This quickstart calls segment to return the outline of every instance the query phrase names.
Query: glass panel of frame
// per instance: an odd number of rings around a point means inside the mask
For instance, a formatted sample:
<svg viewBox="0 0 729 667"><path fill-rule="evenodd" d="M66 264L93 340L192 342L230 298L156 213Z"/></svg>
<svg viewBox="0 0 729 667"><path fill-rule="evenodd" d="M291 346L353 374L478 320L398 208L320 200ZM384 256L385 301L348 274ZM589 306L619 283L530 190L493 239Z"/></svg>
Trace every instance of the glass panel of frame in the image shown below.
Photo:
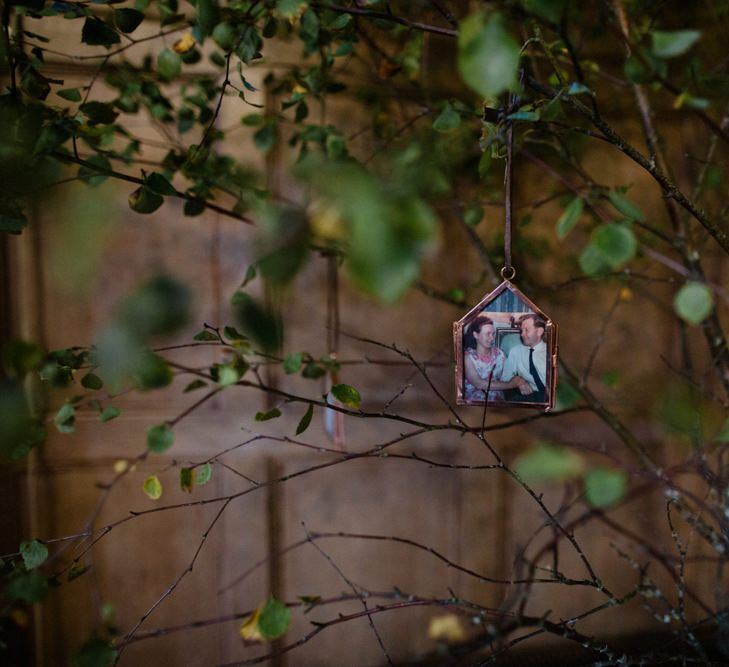
<svg viewBox="0 0 729 667"><path fill-rule="evenodd" d="M527 407L548 410L553 407L556 378L556 325L510 283L506 281L483 300L463 318L454 324L454 344L456 355L456 383L457 403L463 405L485 405Z"/></svg>

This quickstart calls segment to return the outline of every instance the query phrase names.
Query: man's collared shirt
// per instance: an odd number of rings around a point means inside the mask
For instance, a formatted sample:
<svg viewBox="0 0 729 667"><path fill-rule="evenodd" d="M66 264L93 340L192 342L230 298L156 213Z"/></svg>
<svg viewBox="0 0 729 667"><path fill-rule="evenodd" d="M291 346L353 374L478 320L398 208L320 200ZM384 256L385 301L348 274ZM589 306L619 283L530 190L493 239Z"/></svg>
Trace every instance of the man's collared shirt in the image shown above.
<svg viewBox="0 0 729 667"><path fill-rule="evenodd" d="M530 371L529 364L530 348L522 344L519 344L511 349L505 365L502 377L503 382L507 382L517 375L528 381L533 391L537 391L538 389ZM540 341L534 348L533 361L542 384L546 387L546 371L547 347L545 341Z"/></svg>

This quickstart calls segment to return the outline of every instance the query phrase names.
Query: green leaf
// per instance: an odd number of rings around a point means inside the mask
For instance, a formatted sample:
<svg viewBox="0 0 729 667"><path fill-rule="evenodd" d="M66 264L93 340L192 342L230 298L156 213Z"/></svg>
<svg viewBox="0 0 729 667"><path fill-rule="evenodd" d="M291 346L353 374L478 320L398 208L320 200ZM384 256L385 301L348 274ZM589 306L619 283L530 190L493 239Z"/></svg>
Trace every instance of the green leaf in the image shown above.
<svg viewBox="0 0 729 667"><path fill-rule="evenodd" d="M22 542L19 549L25 566L27 570L32 570L38 567L44 563L48 557L49 553L47 547L36 539L28 542Z"/></svg>
<svg viewBox="0 0 729 667"><path fill-rule="evenodd" d="M121 410L113 406L106 406L103 410L100 415L100 421L105 423L112 420L116 418L121 414Z"/></svg>
<svg viewBox="0 0 729 667"><path fill-rule="evenodd" d="M462 79L476 92L484 98L493 98L506 90L515 90L517 82L516 74L520 56L519 46L505 29L503 19L499 13L492 13L488 20L483 12L465 18L460 24L458 38L458 66Z"/></svg>
<svg viewBox="0 0 729 667"><path fill-rule="evenodd" d="M257 240L258 249L257 253L258 257L257 265L263 275L272 285L281 286L290 283L300 270L308 258L309 250L309 225L303 212L286 207L274 211L270 209L260 217L258 222L261 231Z"/></svg>
<svg viewBox="0 0 729 667"><path fill-rule="evenodd" d="M278 20L271 15L264 25L261 33L264 38L269 39L273 38L276 34L278 29Z"/></svg>
<svg viewBox="0 0 729 667"><path fill-rule="evenodd" d="M18 234L27 226L28 222L26 217L20 209L14 209L12 210L0 210L0 231L14 234Z"/></svg>
<svg viewBox="0 0 729 667"><path fill-rule="evenodd" d="M689 282L682 287L674 297L674 308L677 314L684 320L690 324L697 325L704 321L713 310L713 297L711 292L704 283L696 282Z"/></svg>
<svg viewBox="0 0 729 667"><path fill-rule="evenodd" d="M177 192L168 179L161 174L153 172L146 177L145 182L146 187L152 191L160 195L176 195Z"/></svg>
<svg viewBox="0 0 729 667"><path fill-rule="evenodd" d="M170 448L174 442L174 433L171 427L167 424L160 424L147 429L147 446L149 450L155 453L162 453Z"/></svg>
<svg viewBox="0 0 729 667"><path fill-rule="evenodd" d="M232 25L226 22L223 22L216 25L212 32L212 38L219 47L224 51L228 52L235 45L236 31Z"/></svg>
<svg viewBox="0 0 729 667"><path fill-rule="evenodd" d="M306 431L310 425L313 415L313 404L310 403L305 413L302 417L297 426L296 431L296 435L300 435Z"/></svg>
<svg viewBox="0 0 729 667"><path fill-rule="evenodd" d="M262 47L262 41L254 26L248 26L243 31L239 39L235 52L242 61L247 65L253 60L261 56L259 49Z"/></svg>
<svg viewBox="0 0 729 667"><path fill-rule="evenodd" d="M483 220L484 211L483 207L479 205L474 205L467 208L464 212L464 216L463 218L465 223L470 226L475 226Z"/></svg>
<svg viewBox="0 0 729 667"><path fill-rule="evenodd" d="M80 92L78 88L71 88L67 89L64 89L57 91L57 95L66 100L73 102L80 102L82 98Z"/></svg>
<svg viewBox="0 0 729 667"><path fill-rule="evenodd" d="M204 329L193 336L193 340L200 342L212 341L219 342L220 340L218 335L214 332L207 329Z"/></svg>
<svg viewBox="0 0 729 667"><path fill-rule="evenodd" d="M559 482L579 476L584 468L583 458L575 452L565 447L546 443L541 443L530 451L518 457L514 464L514 469L526 483L539 482Z"/></svg>
<svg viewBox="0 0 729 667"><path fill-rule="evenodd" d="M103 155L99 154L95 154L86 159L84 164L79 167L78 174L78 178L82 180L92 187L96 187L102 184L109 178L112 168L108 159Z"/></svg>
<svg viewBox="0 0 729 667"><path fill-rule="evenodd" d="M240 375L237 369L229 365L222 365L217 367L217 383L221 386L230 386L235 384L240 380Z"/></svg>
<svg viewBox="0 0 729 667"><path fill-rule="evenodd" d="M157 500L161 497L163 489L160 481L156 474L145 478L143 485L143 491L151 500Z"/></svg>
<svg viewBox="0 0 729 667"><path fill-rule="evenodd" d="M699 391L696 387L680 383L673 383L667 385L663 391L658 405L657 416L667 432L698 438L702 438L702 427L706 425L709 417L709 411L703 401Z"/></svg>
<svg viewBox="0 0 729 667"><path fill-rule="evenodd" d="M121 309L120 317L124 326L138 337L144 339L151 337L170 335L180 330L189 320L192 301L191 289L175 278L167 275L158 275L144 283L130 296L126 299Z"/></svg>
<svg viewBox="0 0 729 667"><path fill-rule="evenodd" d="M193 489L194 480L195 476L195 471L191 468L182 468L180 471L180 479L179 481L181 490L185 492L191 493Z"/></svg>
<svg viewBox="0 0 729 667"><path fill-rule="evenodd" d="M269 640L276 639L284 635L287 631L291 622L291 611L281 602L271 597L261 611L258 620L258 625L262 635Z"/></svg>
<svg viewBox="0 0 729 667"><path fill-rule="evenodd" d="M616 191L611 191L606 194L608 198L614 207L628 219L643 222L644 220L644 216L642 210L622 194Z"/></svg>
<svg viewBox="0 0 729 667"><path fill-rule="evenodd" d="M438 132L445 133L452 132L460 126L461 120L460 114L447 102L442 111L433 123L433 129Z"/></svg>
<svg viewBox="0 0 729 667"><path fill-rule="evenodd" d="M203 387L207 386L206 382L200 379L196 379L198 380L194 380L187 385L183 391L183 393L187 393Z"/></svg>
<svg viewBox="0 0 729 667"><path fill-rule="evenodd" d="M265 154L269 152L275 145L277 138L277 133L275 124L272 122L268 122L254 134L254 142L257 148Z"/></svg>
<svg viewBox="0 0 729 667"><path fill-rule="evenodd" d="M209 58L211 62L219 67L226 67L226 59L220 52L216 51L210 54Z"/></svg>
<svg viewBox="0 0 729 667"><path fill-rule="evenodd" d="M279 408L273 408L265 412L260 411L255 414L255 420L259 422L267 421L281 416L283 414Z"/></svg>
<svg viewBox="0 0 729 667"><path fill-rule="evenodd" d="M653 72L651 68L643 64L636 56L632 55L625 60L623 71L627 79L634 83L642 84L649 83L653 76Z"/></svg>
<svg viewBox="0 0 729 667"><path fill-rule="evenodd" d="M112 45L120 42L120 37L114 29L102 20L94 17L87 17L82 28L81 42L90 45L100 45L108 48Z"/></svg>
<svg viewBox="0 0 729 667"><path fill-rule="evenodd" d="M243 125L251 127L258 127L262 125L265 121L263 114L253 113L242 117L241 121Z"/></svg>
<svg viewBox="0 0 729 667"><path fill-rule="evenodd" d="M75 407L70 403L65 403L58 411L54 418L54 423L58 431L62 433L73 433L75 430Z"/></svg>
<svg viewBox="0 0 729 667"><path fill-rule="evenodd" d="M657 75L663 77L667 75L667 63L651 54L647 52L643 54L645 63L634 55L626 59L624 66L624 75L632 82L642 84L650 83Z"/></svg>
<svg viewBox="0 0 729 667"><path fill-rule="evenodd" d="M203 42L204 38L211 34L214 27L218 22L219 10L216 0L198 0L197 5L197 26Z"/></svg>
<svg viewBox="0 0 729 667"><path fill-rule="evenodd" d="M213 471L212 466L208 461L201 466L196 469L195 482L196 485L201 486L207 484L211 480Z"/></svg>
<svg viewBox="0 0 729 667"><path fill-rule="evenodd" d="M171 49L167 48L159 52L157 59L157 70L161 78L167 81L169 81L178 75L181 70L181 60L179 55Z"/></svg>
<svg viewBox="0 0 729 667"><path fill-rule="evenodd" d="M276 5L276 12L284 18L297 18L307 9L308 2L301 0L277 0Z"/></svg>
<svg viewBox="0 0 729 667"><path fill-rule="evenodd" d="M193 217L202 214L206 208L204 200L196 199L189 199L185 201L183 211L184 215L189 217Z"/></svg>
<svg viewBox="0 0 729 667"><path fill-rule="evenodd" d="M233 326L225 326L223 332L226 339L232 342L241 341L247 340L245 336L241 333Z"/></svg>
<svg viewBox="0 0 729 667"><path fill-rule="evenodd" d="M715 439L719 442L729 442L729 418L727 418L721 428Z"/></svg>
<svg viewBox="0 0 729 667"><path fill-rule="evenodd" d="M326 369L322 366L314 362L307 363L302 372L302 377L309 379L318 379L326 374Z"/></svg>
<svg viewBox="0 0 729 667"><path fill-rule="evenodd" d="M286 374L291 374L298 373L302 366L304 355L301 351L288 355L283 364L283 369Z"/></svg>
<svg viewBox="0 0 729 667"><path fill-rule="evenodd" d="M305 45L305 54L308 55L316 51L318 44L320 31L319 18L318 14L311 9L307 9L300 18L300 25L299 36Z"/></svg>
<svg viewBox="0 0 729 667"><path fill-rule="evenodd" d="M585 487L585 496L588 503L594 507L601 508L606 508L615 504L625 496L628 484L627 475L622 470L614 470L602 468L598 468L590 471L586 474L584 481Z"/></svg>
<svg viewBox="0 0 729 667"><path fill-rule="evenodd" d="M134 211L141 214L149 214L157 210L165 202L163 197L144 186L141 186L131 194L128 199L129 207Z"/></svg>
<svg viewBox="0 0 729 667"><path fill-rule="evenodd" d="M243 281L240 287L244 287L256 277L257 273L256 264L251 264L247 267L245 276Z"/></svg>
<svg viewBox="0 0 729 667"><path fill-rule="evenodd" d="M682 30L680 31L653 31L651 34L653 55L660 58L672 58L683 54L688 51L701 36L701 32L694 30Z"/></svg>
<svg viewBox="0 0 729 667"><path fill-rule="evenodd" d="M48 580L38 571L30 572L17 572L10 577L5 583L5 596L11 601L19 600L30 604L42 601L47 596L49 589Z"/></svg>
<svg viewBox="0 0 729 667"><path fill-rule="evenodd" d="M361 401L360 393L353 387L346 384L337 384L332 386L331 393L340 403L353 408L359 408Z"/></svg>
<svg viewBox="0 0 729 667"><path fill-rule="evenodd" d="M307 176L313 181L325 200L341 218L349 245L347 267L353 280L360 288L389 304L400 298L417 279L423 257L435 241L437 225L436 216L423 199L416 194L407 182L383 182L360 166L352 163L310 163L306 165L309 169ZM416 160L413 156L413 164L408 164L407 169L412 173L428 160ZM421 156L417 150L411 154Z"/></svg>
<svg viewBox="0 0 729 667"><path fill-rule="evenodd" d="M91 637L73 657L72 662L73 667L110 667L116 659L117 655L117 650L110 645L109 641L98 637Z"/></svg>
<svg viewBox="0 0 729 667"><path fill-rule="evenodd" d="M79 106L79 110L87 117L87 121L90 126L101 125L107 125L113 123L120 113L115 110L111 103L104 103L96 101L89 101Z"/></svg>
<svg viewBox="0 0 729 667"><path fill-rule="evenodd" d="M352 16L349 14L341 13L328 24L328 28L332 30L340 30L344 28L352 22Z"/></svg>
<svg viewBox="0 0 729 667"><path fill-rule="evenodd" d="M446 297L454 302L465 302L465 293L463 289L454 287L450 289L446 292Z"/></svg>
<svg viewBox="0 0 729 667"><path fill-rule="evenodd" d="M101 620L108 626L115 625L115 607L113 603L109 602L106 602L101 605L100 611L99 609Z"/></svg>
<svg viewBox="0 0 729 667"><path fill-rule="evenodd" d="M580 398L580 394L570 383L563 381L559 381L556 390L555 412L567 409L575 405Z"/></svg>
<svg viewBox="0 0 729 667"><path fill-rule="evenodd" d="M29 372L36 370L41 366L44 359L44 353L38 345L21 340L12 340L6 343L2 351L2 365L5 371L8 375L21 381Z"/></svg>
<svg viewBox="0 0 729 667"><path fill-rule="evenodd" d="M67 582L69 583L80 577L90 570L92 566L80 566L74 563L69 570L67 577Z"/></svg>
<svg viewBox="0 0 729 667"><path fill-rule="evenodd" d="M138 388L143 390L160 388L168 385L172 382L174 375L170 366L162 357L148 350L144 350L137 359L133 369L132 378L135 384Z"/></svg>
<svg viewBox="0 0 729 667"><path fill-rule="evenodd" d="M588 244L581 253L578 259L580 267L585 275L592 276L597 276L610 270L611 266L602 253L594 244Z"/></svg>
<svg viewBox="0 0 729 667"><path fill-rule="evenodd" d="M129 8L114 9L114 22L119 30L124 33L131 33L141 24L145 17L143 13L137 10Z"/></svg>
<svg viewBox="0 0 729 667"><path fill-rule="evenodd" d="M562 214L556 224L556 232L558 239L562 240L577 223L583 212L583 200L579 197L575 197L565 208Z"/></svg>
<svg viewBox="0 0 729 667"><path fill-rule="evenodd" d="M283 332L282 324L278 317L263 305L244 292L237 291L231 302L235 310L239 324L245 333L264 351L273 352L280 348Z"/></svg>
<svg viewBox="0 0 729 667"><path fill-rule="evenodd" d="M634 256L637 248L637 241L631 229L627 225L616 223L609 223L603 225L596 229L592 236L592 243L602 254L605 260L612 268L616 268L628 261Z"/></svg>
<svg viewBox="0 0 729 667"><path fill-rule="evenodd" d="M100 377L93 373L90 372L81 379L81 385L85 388L97 391L103 388L103 382Z"/></svg>

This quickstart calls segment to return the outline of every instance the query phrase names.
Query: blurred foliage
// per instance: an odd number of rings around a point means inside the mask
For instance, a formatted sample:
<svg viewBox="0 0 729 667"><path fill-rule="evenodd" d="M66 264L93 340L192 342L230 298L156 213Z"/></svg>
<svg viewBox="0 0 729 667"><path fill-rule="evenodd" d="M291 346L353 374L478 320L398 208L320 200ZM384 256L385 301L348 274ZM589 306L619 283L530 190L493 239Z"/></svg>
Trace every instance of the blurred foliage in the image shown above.
<svg viewBox="0 0 729 667"><path fill-rule="evenodd" d="M90 361L101 381L108 386L113 393L117 393L128 384L140 389L153 389L167 386L172 380L173 374L167 362L148 348L153 341L176 332L189 321L191 302L191 290L170 276L157 276L141 286L121 303L114 322L101 333L92 351Z"/></svg>
<svg viewBox="0 0 729 667"><path fill-rule="evenodd" d="M542 443L516 459L514 469L526 483L552 482L562 481L577 477L583 472L585 464L581 456L568 448L550 443Z"/></svg>
<svg viewBox="0 0 729 667"><path fill-rule="evenodd" d="M280 364L284 373L319 382L332 379L326 399L358 411L362 398L358 390L335 379L342 367L332 355L302 351L285 353L284 321L271 302L291 288L314 254L335 258L358 290L385 304L396 303L421 282L421 265L443 244L465 229L485 266L481 277L452 279L428 293L460 305L475 302L503 260L501 213L504 160L510 132L520 169L544 191L515 214L514 256L538 294L549 271L565 284L606 285L619 274L621 302L641 291L674 316L682 361L674 380L640 396L665 434L689 441L702 458L709 447L729 441L729 428L716 387L729 364L720 315L725 316L726 291L716 282L711 262L727 226L725 132L720 122L729 101L729 75L723 65L728 4L626 2L627 33L622 40L615 6L550 0L518 0L476 4L368 1L333 5L297 0L75 2L26 0L6 5L0 51L5 86L0 97L0 233L23 234L41 204L58 211L48 235L51 281L70 294L91 291L107 250L108 232L117 217L110 197L123 190L130 211L153 220L178 208L189 218L210 211L256 225L255 261L230 299L234 322L220 329L205 324L189 344L215 346L218 357L183 385L195 398L257 380L260 363ZM189 325L193 291L171 275L155 275L126 297L92 344L49 351L22 340L3 346L0 385L0 460L20 460L44 439L47 428L73 434L80 410L91 408L103 423L120 416L113 395L131 389L150 391L171 385L178 370L154 346ZM647 206L644 193L619 179L613 162L588 173L583 159L596 138L630 157L648 156L643 167L659 180L673 177L650 148L629 146L597 122L635 110L632 83L691 128L692 152L676 171L682 182L661 185L673 214ZM629 482L624 470L592 466L590 456L558 443L537 442L517 458L513 467L520 481L542 485L568 483L590 507L607 511L627 497ZM621 424L610 412L618 391L631 389L631 351L610 360L618 370L597 370L597 399L587 389L591 375L558 383L556 410L590 407L626 441ZM1 562L4 593L10 604L29 605L44 599L56 581L44 574L49 549L39 540L27 540L15 558ZM291 622L290 609L271 597L241 625L243 641L268 641L283 636ZM92 58L95 78L76 84L57 79L57 39L43 36L76 33L81 42L66 56ZM109 622L104 630L90 636L73 660L76 665L106 665L116 661ZM294 164L295 197L276 192L260 165L284 155ZM165 455L175 442L174 420L149 427L145 438L148 452ZM212 465L208 462L180 468L179 487L188 494L211 479ZM255 74L285 42L301 56L261 78ZM38 378L63 396L48 416L36 402L32 385ZM141 125L159 130L158 156L134 130ZM150 500L162 497L162 481L150 474L141 487ZM295 429L298 436L310 427L316 404L309 402ZM697 332L710 347L704 369L696 363ZM283 416L279 406L250 415L259 423ZM722 498L727 471L718 470L712 494ZM221 108L239 117L230 128L221 122ZM681 197L690 179L693 214ZM466 11L452 20L440 4Z"/></svg>

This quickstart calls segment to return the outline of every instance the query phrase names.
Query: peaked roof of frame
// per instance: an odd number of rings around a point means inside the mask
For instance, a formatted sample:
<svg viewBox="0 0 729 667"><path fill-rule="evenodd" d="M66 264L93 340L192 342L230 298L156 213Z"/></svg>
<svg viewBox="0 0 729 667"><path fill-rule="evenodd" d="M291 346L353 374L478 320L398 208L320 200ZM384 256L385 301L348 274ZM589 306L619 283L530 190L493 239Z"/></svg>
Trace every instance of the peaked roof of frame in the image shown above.
<svg viewBox="0 0 729 667"><path fill-rule="evenodd" d="M535 313L540 315L550 322L551 318L527 297L512 283L508 280L505 280L491 292L485 296L470 310L455 323L465 326L481 312L485 306L497 298L503 292L508 290L512 292L532 309Z"/></svg>

